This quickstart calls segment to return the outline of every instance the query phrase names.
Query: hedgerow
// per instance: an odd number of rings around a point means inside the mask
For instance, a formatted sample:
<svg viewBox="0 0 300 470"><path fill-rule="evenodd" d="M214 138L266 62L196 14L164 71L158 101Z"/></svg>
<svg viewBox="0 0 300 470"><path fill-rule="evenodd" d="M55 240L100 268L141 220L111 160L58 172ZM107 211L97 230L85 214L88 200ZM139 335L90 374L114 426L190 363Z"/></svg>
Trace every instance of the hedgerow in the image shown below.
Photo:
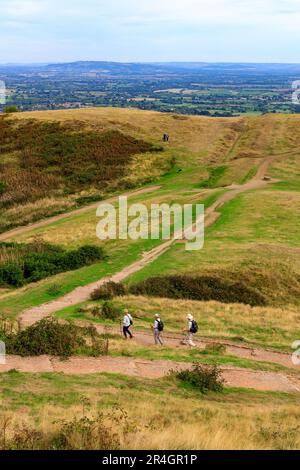
<svg viewBox="0 0 300 470"><path fill-rule="evenodd" d="M54 275L66 271L75 270L84 266L89 265L104 259L104 253L101 247L90 245L85 245L75 250L66 250L61 247L54 245L39 242L30 244L2 243L0 246L0 286L19 287L27 283L38 281L46 277Z"/></svg>

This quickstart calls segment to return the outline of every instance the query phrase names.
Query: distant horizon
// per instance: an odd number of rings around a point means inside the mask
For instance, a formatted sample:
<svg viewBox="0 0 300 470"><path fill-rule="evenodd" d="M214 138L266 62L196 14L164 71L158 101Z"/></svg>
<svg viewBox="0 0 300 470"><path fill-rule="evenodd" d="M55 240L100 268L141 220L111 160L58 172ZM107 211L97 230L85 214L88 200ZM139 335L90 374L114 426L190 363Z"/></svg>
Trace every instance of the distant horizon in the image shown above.
<svg viewBox="0 0 300 470"><path fill-rule="evenodd" d="M153 60L149 61L137 60L132 60L128 61L122 60L98 59L79 59L75 60L70 60L35 62L0 62L0 66L22 66L39 65L43 66L48 65L64 64L85 63L104 63L127 64L155 64L153 65L162 64L202 64L239 65L300 65L300 61L298 62L289 62L255 61L228 61L206 60Z"/></svg>

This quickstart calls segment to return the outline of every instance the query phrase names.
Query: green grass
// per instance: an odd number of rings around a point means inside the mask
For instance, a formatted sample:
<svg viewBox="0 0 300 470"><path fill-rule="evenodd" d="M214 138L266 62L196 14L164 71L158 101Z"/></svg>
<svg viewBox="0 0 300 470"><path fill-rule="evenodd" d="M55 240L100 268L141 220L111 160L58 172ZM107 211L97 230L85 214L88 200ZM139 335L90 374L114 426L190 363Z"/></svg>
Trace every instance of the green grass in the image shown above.
<svg viewBox="0 0 300 470"><path fill-rule="evenodd" d="M211 393L204 398L197 390L193 389L186 390L180 383L174 383L173 379L142 379L119 374L112 374L106 373L86 375L68 375L53 373L36 374L16 372L8 372L0 375L0 393L1 399L0 410L13 410L28 409L36 416L45 405L56 405L60 408L67 408L71 405L78 405L82 397L96 394L97 406L101 408L122 402L122 396L130 391L134 393L149 394L154 398L170 393L174 396L197 399L201 396L203 400L210 402L218 402L229 403L233 401L240 404L247 403L250 398L253 403L262 403L267 401L271 398L276 403L297 403L298 397L292 394L277 392L267 392L237 388L226 388L222 394Z"/></svg>
<svg viewBox="0 0 300 470"><path fill-rule="evenodd" d="M123 347L123 340L121 339L114 344L113 350L109 352L109 355L115 357L123 356L131 358L155 361L160 360L168 360L177 362L190 363L198 360L201 364L210 365L216 364L220 366L225 365L254 370L278 372L283 371L289 371L290 369L279 364L272 363L241 358L216 352L212 352L208 349L204 350L194 349L176 349L168 347L164 347L157 349L153 347L139 347L141 346L127 348L126 343Z"/></svg>
<svg viewBox="0 0 300 470"><path fill-rule="evenodd" d="M219 180L223 177L228 167L223 165L211 169L210 171L209 178L205 181L199 184L199 187L206 188L214 188L218 186L218 184Z"/></svg>
<svg viewBox="0 0 300 470"><path fill-rule="evenodd" d="M248 344L250 348L259 347L292 353L291 346L295 339L300 337L300 329L297 325L297 309L288 309L286 306L284 310L267 307L253 308L239 304L225 305L219 302L201 302L184 300L164 299L149 297L136 297L115 298L114 304L121 309L129 308L134 316L134 330L139 331L149 332L155 313L159 313L164 320L166 333L173 334L181 334L185 326L185 316L186 312L192 311L199 324L199 338L206 337L217 340L231 341L237 344ZM82 321L114 327L118 332L118 323L94 317L87 313L87 308L93 305L98 305L100 302L89 301L82 304L66 308L55 313L57 317L65 320Z"/></svg>
<svg viewBox="0 0 300 470"><path fill-rule="evenodd" d="M39 305L59 297L74 290L76 287L88 284L115 273L139 259L144 251L148 251L161 243L161 240L142 240L134 241L130 240L121 242L117 240L115 241L109 241L104 243L104 249L108 256L108 259L96 264L71 272L64 273L44 280L40 282L29 286L20 290L16 290L0 296L0 309L1 313L8 317L13 318L27 308ZM49 226L34 230L21 238L22 241L28 241L33 239L37 235L43 238L47 241L51 240L56 243L62 241L61 245L66 245L70 248L74 248L79 246L83 243L97 243L103 246L103 242L100 242L96 237L94 232L96 223L95 210L78 215L70 216L65 219L49 224ZM215 191L205 197L200 198L200 202L207 207L212 204L222 191ZM54 295L50 295L48 291L51 286L59 284L61 289ZM144 201L148 198L154 199L159 192L157 191L153 194L145 195ZM131 202L137 202L141 201L141 196L135 196L131 198ZM76 236L76 228L82 230L80 240ZM181 196L184 200L189 199L191 194Z"/></svg>

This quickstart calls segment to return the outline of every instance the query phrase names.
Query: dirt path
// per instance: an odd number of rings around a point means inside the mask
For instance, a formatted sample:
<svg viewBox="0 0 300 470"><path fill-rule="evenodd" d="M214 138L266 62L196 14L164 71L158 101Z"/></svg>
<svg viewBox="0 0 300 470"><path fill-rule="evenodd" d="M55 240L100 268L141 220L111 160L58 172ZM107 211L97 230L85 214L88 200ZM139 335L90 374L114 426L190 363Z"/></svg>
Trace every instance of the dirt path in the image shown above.
<svg viewBox="0 0 300 470"><path fill-rule="evenodd" d="M160 378L166 376L172 369L183 370L191 367L191 363L183 363L164 360L151 361L139 359L134 359L122 357L102 357L98 358L78 357L73 357L66 361L48 356L32 357L26 358L15 356L8 356L5 365L0 365L0 373L6 372L13 369L23 372L32 373L60 373L76 375L100 373L117 373L136 377L153 378ZM300 379L297 377L280 373L254 371L250 370L231 367L222 367L223 375L225 386L251 388L262 391L274 391L292 393L300 392Z"/></svg>
<svg viewBox="0 0 300 470"><path fill-rule="evenodd" d="M287 353L279 352L268 349L264 349L246 344L237 344L228 340L213 338L202 337L198 334L195 341L197 348L202 349L209 348L210 345L222 345L225 349L224 354L230 355L244 359L248 359L260 362L267 362L277 364L300 372L300 366L294 365L292 361L291 354ZM170 333L164 333L163 336L165 346L180 349L186 349L186 346L180 344L183 338L182 334ZM153 334L149 331L149 333L145 331L134 331L134 340L138 345L147 346L154 346ZM113 327L109 327L105 325L94 325L99 334L103 334L108 333L118 335L120 334L120 329ZM85 327L90 322L79 321L75 323Z"/></svg>
<svg viewBox="0 0 300 470"><path fill-rule="evenodd" d="M170 370L175 368L179 369L191 367L191 364L160 360L151 361L118 357L103 357L99 358L79 357L73 357L66 361L46 356L34 358L22 358L14 356L8 356L6 365L0 366L0 372L16 369L25 372L59 372L69 374L85 374L105 372L112 372L135 376L156 378L165 376ZM157 258L168 249L176 241L170 240L148 252L144 253L143 258L110 277L104 278L91 284L78 288L61 298L45 304L24 311L20 318L23 326L29 325L65 307L77 304L89 299L91 293L98 286L104 284L109 280L120 282L133 273L137 272ZM223 367L223 376L227 386L253 388L257 390L289 392L300 392L300 378L296 375L227 367ZM273 157L264 159L258 169L256 176L244 185L232 185L226 189L230 190L220 196L211 207L206 210L205 227L212 225L219 216L218 209L238 195L248 190L261 188L274 181L265 181L263 178ZM238 345L228 342L222 341L226 348L226 353L245 358L251 358L259 361L272 362L292 368L290 356L286 354ZM138 332L136 336L136 341L141 344L153 344L153 338L149 334ZM178 347L179 336L165 335L166 344ZM199 346L205 347L207 343L220 341L204 338ZM98 326L98 330L104 327Z"/></svg>
<svg viewBox="0 0 300 470"><path fill-rule="evenodd" d="M82 287L79 287L59 299L25 310L20 316L21 324L25 326L32 324L41 319L61 309L81 303L89 299L91 294L97 286L101 286L109 281L117 282L121 282L132 274L137 272L146 266L151 263L178 241L178 240L171 239L161 244L157 247L148 252L144 253L141 259L112 276L104 278L100 280ZM257 173L253 179L243 185L233 185L228 187L229 191L220 196L213 205L208 208L205 213L205 227L212 225L220 215L217 210L225 204L236 197L237 195L249 190L264 187L274 181L264 181L263 178L267 170L270 163L274 157L269 157L264 159L258 169Z"/></svg>
<svg viewBox="0 0 300 470"><path fill-rule="evenodd" d="M22 235L35 229L40 228L46 226L63 219L67 219L70 217L81 214L93 209L97 209L101 203L110 203L114 202L118 199L119 195L109 198L102 201L98 201L80 208L54 216L48 218L35 223L30 224L25 226L18 227L9 231L0 234L0 241L4 241L13 237L17 236ZM156 191L160 188L159 184L155 186L151 186L126 193L120 195L130 197L147 193Z"/></svg>

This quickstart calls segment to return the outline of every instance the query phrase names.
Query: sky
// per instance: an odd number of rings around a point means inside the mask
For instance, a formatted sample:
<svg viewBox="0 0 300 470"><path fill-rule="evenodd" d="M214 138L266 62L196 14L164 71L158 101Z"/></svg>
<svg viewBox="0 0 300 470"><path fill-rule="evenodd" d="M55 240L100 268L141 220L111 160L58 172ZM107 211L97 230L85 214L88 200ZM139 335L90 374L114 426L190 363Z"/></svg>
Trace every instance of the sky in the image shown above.
<svg viewBox="0 0 300 470"><path fill-rule="evenodd" d="M300 63L300 0L0 0L0 63L31 63L66 62L80 60L107 60L127 62L179 61L240 62L279 62Z"/></svg>

